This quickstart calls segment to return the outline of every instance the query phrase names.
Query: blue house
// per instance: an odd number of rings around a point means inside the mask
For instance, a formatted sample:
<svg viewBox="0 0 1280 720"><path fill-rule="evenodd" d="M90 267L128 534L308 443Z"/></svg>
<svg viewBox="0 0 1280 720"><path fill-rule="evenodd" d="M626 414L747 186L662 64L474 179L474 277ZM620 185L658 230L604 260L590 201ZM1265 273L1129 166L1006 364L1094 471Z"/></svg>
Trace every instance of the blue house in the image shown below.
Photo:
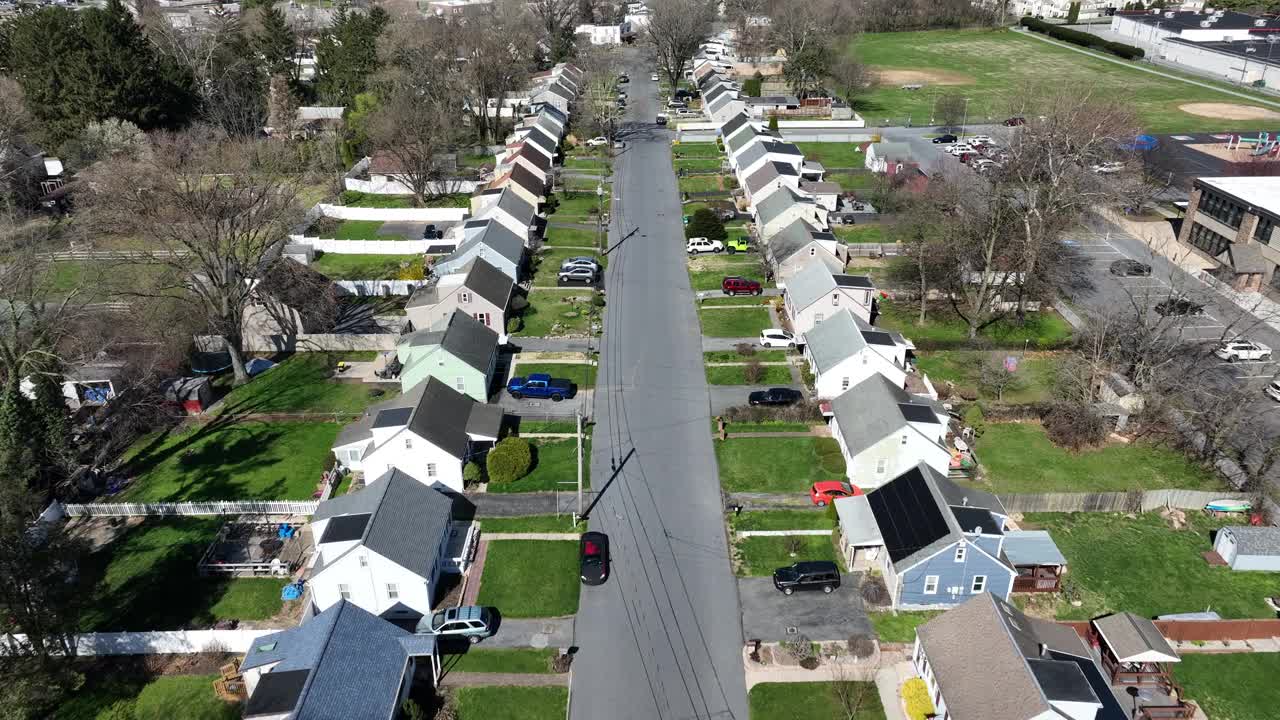
<svg viewBox="0 0 1280 720"><path fill-rule="evenodd" d="M894 608L906 609L949 608L985 591L1007 600L1019 572L1003 553L1008 513L995 495L958 485L923 462L864 495L835 501L841 527L841 547L849 567L855 570L877 569L881 572L890 591Z"/></svg>

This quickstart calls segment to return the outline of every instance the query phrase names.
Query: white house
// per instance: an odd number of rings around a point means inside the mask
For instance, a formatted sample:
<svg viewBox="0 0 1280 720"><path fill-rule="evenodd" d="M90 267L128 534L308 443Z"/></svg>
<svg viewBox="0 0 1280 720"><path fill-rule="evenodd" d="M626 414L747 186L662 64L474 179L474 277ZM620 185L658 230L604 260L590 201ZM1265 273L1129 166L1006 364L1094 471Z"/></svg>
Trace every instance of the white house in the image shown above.
<svg viewBox="0 0 1280 720"><path fill-rule="evenodd" d="M909 144L898 142L869 143L865 152L864 165L866 169L876 173L885 173L889 171L891 165L895 165L895 172L901 170L897 166L906 166L914 163L912 151Z"/></svg>
<svg viewBox="0 0 1280 720"><path fill-rule="evenodd" d="M704 113L715 123L742 113L746 106L743 100L726 94L704 105Z"/></svg>
<svg viewBox="0 0 1280 720"><path fill-rule="evenodd" d="M518 281L522 265L526 240L492 218L469 220L462 226L462 241L453 252L436 262L431 268L433 276L442 276L465 271L466 267L474 260L483 259L513 280Z"/></svg>
<svg viewBox="0 0 1280 720"><path fill-rule="evenodd" d="M819 230L826 230L828 226L828 210L819 206L812 198L784 186L753 205L751 210L759 237L766 242L789 225L798 220L803 220Z"/></svg>
<svg viewBox="0 0 1280 720"><path fill-rule="evenodd" d="M529 171L545 185L550 184L552 175L552 166L551 159L521 141L508 145L495 156L495 174L504 174L511 166L520 165Z"/></svg>
<svg viewBox="0 0 1280 720"><path fill-rule="evenodd" d="M536 219L536 206L523 199L517 191L509 186L498 189L492 189L472 197L471 202L472 212L475 219L491 219L499 223L516 235L527 245Z"/></svg>
<svg viewBox="0 0 1280 720"><path fill-rule="evenodd" d="M720 137L723 141L728 142L730 138L745 130L754 130L749 117L746 114L740 113L729 118L720 125L718 130Z"/></svg>
<svg viewBox="0 0 1280 720"><path fill-rule="evenodd" d="M878 374L897 387L905 388L907 380L906 346L897 342L890 333L877 330L844 308L820 323L804 334L804 355L815 377L816 395L821 399L835 398L866 379Z"/></svg>
<svg viewBox="0 0 1280 720"><path fill-rule="evenodd" d="M439 485L457 492L463 491L463 470L465 463L478 456L481 447L496 442L503 415L502 407L477 402L434 377L402 395L370 407L360 419L346 426L339 432L332 449L340 466L363 475L367 480L384 477L390 469L401 469L426 484Z"/></svg>
<svg viewBox="0 0 1280 720"><path fill-rule="evenodd" d="M799 173L804 163L803 154L795 144L764 138L761 142L752 144L739 154L737 160L737 171L740 178L748 177L767 162L784 163L789 165Z"/></svg>
<svg viewBox="0 0 1280 720"><path fill-rule="evenodd" d="M772 192L784 186L797 190L800 185L800 174L794 166L784 162L774 161L758 165L756 170L741 182L746 197L751 203L760 202Z"/></svg>
<svg viewBox="0 0 1280 720"><path fill-rule="evenodd" d="M575 35L586 35L590 45L620 45L622 41L623 25L602 25L584 24L576 26Z"/></svg>
<svg viewBox="0 0 1280 720"><path fill-rule="evenodd" d="M825 266L831 274L841 274L849 259L847 246L831 233L818 230L804 220L796 220L770 238L764 249L765 258L774 267L779 287L785 289L793 276L809 265L817 262Z"/></svg>
<svg viewBox="0 0 1280 720"><path fill-rule="evenodd" d="M784 305L794 333L801 334L807 333L820 322L843 309L848 309L864 322L870 324L875 300L875 288L869 276L833 274L823 262L810 261L787 279L784 295Z"/></svg>
<svg viewBox="0 0 1280 720"><path fill-rule="evenodd" d="M455 532L470 539L473 523L452 524L452 498L397 469L391 469L376 481L358 491L321 502L311 520L312 535L315 540L316 558L308 581L309 597L317 613L345 600L386 619L418 619L432 610L441 572L462 572L469 550L466 542L453 542Z"/></svg>
<svg viewBox="0 0 1280 720"><path fill-rule="evenodd" d="M507 143L512 144L522 142L545 156L550 160L554 160L558 151L559 138L546 129L535 125L516 127L511 135L507 139Z"/></svg>
<svg viewBox="0 0 1280 720"><path fill-rule="evenodd" d="M830 401L832 435L839 445L846 462L846 474L850 482L862 488L877 487L922 462L945 476L948 471L951 454L946 445L947 414L925 398L914 396L878 373L857 384Z"/></svg>

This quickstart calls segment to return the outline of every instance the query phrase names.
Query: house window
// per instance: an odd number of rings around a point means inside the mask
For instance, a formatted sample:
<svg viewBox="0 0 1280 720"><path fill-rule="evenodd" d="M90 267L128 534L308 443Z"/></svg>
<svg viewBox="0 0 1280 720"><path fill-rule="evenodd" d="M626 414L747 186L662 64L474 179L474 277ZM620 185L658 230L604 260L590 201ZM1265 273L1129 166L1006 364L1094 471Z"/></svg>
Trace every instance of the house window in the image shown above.
<svg viewBox="0 0 1280 720"><path fill-rule="evenodd" d="M351 594L349 585L345 584L338 584L338 591L340 595L343 600L350 600Z"/></svg>
<svg viewBox="0 0 1280 720"><path fill-rule="evenodd" d="M405 441L405 448L408 449L412 449L412 443L411 438L406 438Z"/></svg>
<svg viewBox="0 0 1280 720"><path fill-rule="evenodd" d="M821 323L824 319L824 315L821 313L816 313L814 316L814 324Z"/></svg>
<svg viewBox="0 0 1280 720"><path fill-rule="evenodd" d="M358 557L358 563L359 567L363 568L368 567L368 560L366 555L360 554Z"/></svg>
<svg viewBox="0 0 1280 720"><path fill-rule="evenodd" d="M394 600L398 599L398 589L397 585L389 582L386 586L386 590L387 596L389 600Z"/></svg>
<svg viewBox="0 0 1280 720"><path fill-rule="evenodd" d="M426 469L427 477L437 477L437 465L434 463L427 463Z"/></svg>
<svg viewBox="0 0 1280 720"><path fill-rule="evenodd" d="M939 576L935 575L928 575L925 577L923 594L929 595L936 594L937 592L939 581Z"/></svg>
<svg viewBox="0 0 1280 720"><path fill-rule="evenodd" d="M876 471L877 474L884 474L887 469L887 459L883 458L879 458L877 462Z"/></svg>
<svg viewBox="0 0 1280 720"><path fill-rule="evenodd" d="M459 302L465 304L470 303L471 299L470 293L464 290L459 292Z"/></svg>
<svg viewBox="0 0 1280 720"><path fill-rule="evenodd" d="M491 326L490 325L490 313L477 313L473 316L477 321L483 324L487 327Z"/></svg>
<svg viewBox="0 0 1280 720"><path fill-rule="evenodd" d="M843 377L841 384L841 390L843 391L848 389L850 385L850 377Z"/></svg>
<svg viewBox="0 0 1280 720"><path fill-rule="evenodd" d="M465 392L465 378L459 376L455 378L455 388L460 392Z"/></svg>
<svg viewBox="0 0 1280 720"><path fill-rule="evenodd" d="M260 645L254 649L258 652L269 652L275 649L278 644L272 641L271 643Z"/></svg>
<svg viewBox="0 0 1280 720"><path fill-rule="evenodd" d="M906 445L908 441L908 435L904 433L901 437L901 443L902 445Z"/></svg>
<svg viewBox="0 0 1280 720"><path fill-rule="evenodd" d="M977 575L973 577L971 588L971 594L979 594L985 590L986 580L987 579L985 575Z"/></svg>
<svg viewBox="0 0 1280 720"><path fill-rule="evenodd" d="M967 548L962 545L956 547L955 551L954 562L964 562L966 558Z"/></svg>
<svg viewBox="0 0 1280 720"><path fill-rule="evenodd" d="M839 293L833 293L831 300L833 306L838 306L840 297Z"/></svg>

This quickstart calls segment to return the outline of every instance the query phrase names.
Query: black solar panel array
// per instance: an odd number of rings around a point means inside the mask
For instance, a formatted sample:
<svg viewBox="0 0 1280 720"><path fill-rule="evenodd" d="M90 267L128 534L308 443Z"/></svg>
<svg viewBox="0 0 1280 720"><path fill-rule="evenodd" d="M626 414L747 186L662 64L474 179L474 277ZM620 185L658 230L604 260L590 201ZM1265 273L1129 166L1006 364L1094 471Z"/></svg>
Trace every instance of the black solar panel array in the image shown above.
<svg viewBox="0 0 1280 720"><path fill-rule="evenodd" d="M933 409L929 406L911 403L899 403L899 407L904 418L911 422L922 422L938 424L939 422L936 414Z"/></svg>
<svg viewBox="0 0 1280 720"><path fill-rule="evenodd" d="M260 715L271 715L292 712L297 705L310 672L310 670L298 670L268 672L261 676L245 708L245 718Z"/></svg>
<svg viewBox="0 0 1280 720"><path fill-rule="evenodd" d="M862 335L864 339L868 344L886 346L891 346L895 345L891 335L887 333L878 331L862 331Z"/></svg>
<svg viewBox="0 0 1280 720"><path fill-rule="evenodd" d="M868 501L891 559L896 562L911 555L949 533L949 529L938 503L934 499L920 470L915 468L867 495Z"/></svg>
<svg viewBox="0 0 1280 720"><path fill-rule="evenodd" d="M356 540L362 538L365 528L372 516L367 513L340 516L330 519L320 540L320 544Z"/></svg>
<svg viewBox="0 0 1280 720"><path fill-rule="evenodd" d="M377 428L402 426L407 424L412 413L413 408L407 407L401 408L393 408L380 411L375 418L372 427Z"/></svg>
<svg viewBox="0 0 1280 720"><path fill-rule="evenodd" d="M868 276L852 275L833 275L836 285L842 287L853 287L870 289L874 288L874 285Z"/></svg>

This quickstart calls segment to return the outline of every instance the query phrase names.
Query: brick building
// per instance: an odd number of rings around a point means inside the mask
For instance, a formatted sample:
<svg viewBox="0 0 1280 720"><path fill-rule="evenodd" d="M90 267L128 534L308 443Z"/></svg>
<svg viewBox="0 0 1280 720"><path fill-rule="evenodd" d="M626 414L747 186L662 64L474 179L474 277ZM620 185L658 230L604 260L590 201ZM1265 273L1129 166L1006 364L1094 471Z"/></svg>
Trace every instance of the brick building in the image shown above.
<svg viewBox="0 0 1280 720"><path fill-rule="evenodd" d="M1280 289L1280 273L1276 272L1280 259L1280 177L1223 177L1196 179L1179 236L1179 242L1218 262L1217 277L1240 291L1258 291L1267 284Z"/></svg>

